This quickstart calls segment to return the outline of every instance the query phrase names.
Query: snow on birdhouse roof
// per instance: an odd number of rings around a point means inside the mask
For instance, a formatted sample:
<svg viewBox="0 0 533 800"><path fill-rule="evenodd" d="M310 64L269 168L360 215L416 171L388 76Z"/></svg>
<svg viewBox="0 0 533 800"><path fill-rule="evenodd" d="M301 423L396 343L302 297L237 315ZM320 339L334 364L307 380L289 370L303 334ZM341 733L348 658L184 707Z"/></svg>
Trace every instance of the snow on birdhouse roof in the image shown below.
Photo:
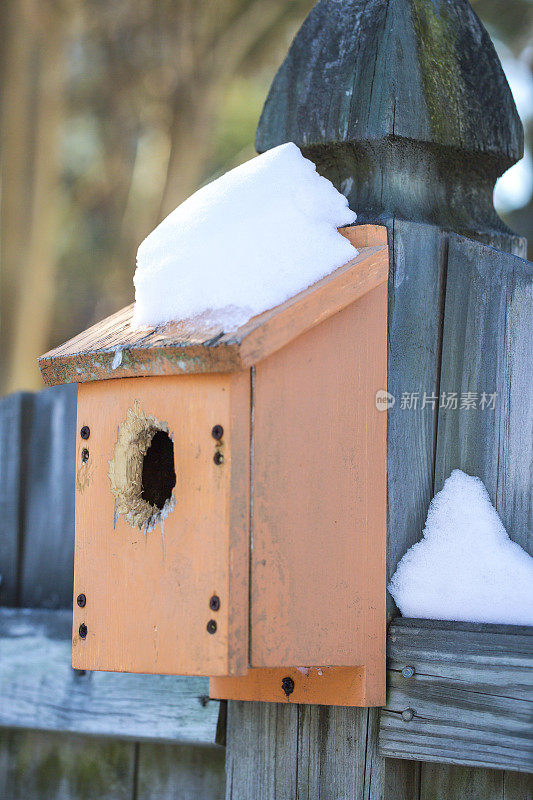
<svg viewBox="0 0 533 800"><path fill-rule="evenodd" d="M137 327L133 324L134 306L130 305L42 356L39 363L45 384L50 385L125 377L238 371L254 365L295 338L349 305L388 279L388 253L386 228L373 225L350 226L339 231L358 249L358 256L281 304L253 317L241 325L226 329L209 314L166 324Z"/></svg>
<svg viewBox="0 0 533 800"><path fill-rule="evenodd" d="M45 383L80 382L112 377L237 370L249 366L370 289L374 280L386 280L386 253L358 252L354 243L366 235L346 226L357 218L344 197L290 141L244 163L196 192L166 217L139 246L135 276L135 303L39 359ZM387 239L374 228L372 236L367 234L383 247Z"/></svg>

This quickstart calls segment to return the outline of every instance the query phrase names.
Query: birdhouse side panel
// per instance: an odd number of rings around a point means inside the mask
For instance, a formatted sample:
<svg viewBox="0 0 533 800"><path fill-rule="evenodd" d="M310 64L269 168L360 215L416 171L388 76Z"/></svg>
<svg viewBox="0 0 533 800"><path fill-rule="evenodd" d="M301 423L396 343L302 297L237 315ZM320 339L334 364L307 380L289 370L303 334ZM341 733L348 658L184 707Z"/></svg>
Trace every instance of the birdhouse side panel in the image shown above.
<svg viewBox="0 0 533 800"><path fill-rule="evenodd" d="M248 654L248 508L250 380L247 372L234 375L198 375L120 379L79 385L78 413L73 647L73 665L78 668L147 673L213 675L239 674L246 669Z"/></svg>
<svg viewBox="0 0 533 800"><path fill-rule="evenodd" d="M376 392L387 388L387 284L383 283L337 314L301 336L256 366L254 389L251 621L251 667L301 666L366 666L368 679L377 687L369 703L375 702L384 685L386 617L386 412L376 408Z"/></svg>

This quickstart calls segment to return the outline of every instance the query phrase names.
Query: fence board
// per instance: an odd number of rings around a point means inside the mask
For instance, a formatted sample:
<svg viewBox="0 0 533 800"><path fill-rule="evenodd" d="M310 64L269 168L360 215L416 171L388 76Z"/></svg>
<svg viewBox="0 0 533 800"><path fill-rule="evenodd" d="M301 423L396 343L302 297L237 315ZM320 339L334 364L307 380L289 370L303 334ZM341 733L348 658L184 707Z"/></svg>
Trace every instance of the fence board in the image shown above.
<svg viewBox="0 0 533 800"><path fill-rule="evenodd" d="M533 772L533 742L531 735L533 716L533 628L398 619L390 626L388 641L388 699L381 715L380 750L386 756ZM406 665L414 668L414 676L405 679L401 671ZM414 713L411 720L402 715L408 708Z"/></svg>
<svg viewBox="0 0 533 800"><path fill-rule="evenodd" d="M207 701L208 679L99 672L80 674L71 668L71 612L64 611L0 609L0 725L54 731L68 731L112 737L206 743L214 743L217 720L218 702Z"/></svg>
<svg viewBox="0 0 533 800"><path fill-rule="evenodd" d="M505 771L504 776L504 785L503 800L530 800L533 796L533 774L531 774Z"/></svg>
<svg viewBox="0 0 533 800"><path fill-rule="evenodd" d="M403 759L385 758L385 776L383 800L419 800L420 788L420 766L419 762Z"/></svg>
<svg viewBox="0 0 533 800"><path fill-rule="evenodd" d="M444 325L441 382L441 392L478 393L497 393L495 410L463 408L439 410L436 461L435 491L439 491L452 469L459 468L482 479L512 539L533 555L533 495L531 491L531 477L533 473L533 409L531 385L533 370L533 263L453 234L450 239Z"/></svg>
<svg viewBox="0 0 533 800"><path fill-rule="evenodd" d="M0 538L0 599L3 605L17 605L19 597L19 581L21 541L20 532L22 527L24 491L26 484L25 457L28 447L28 435L31 423L31 416L33 401L33 395L26 393L17 393L0 399L0 518L2 522L2 530Z"/></svg>
<svg viewBox="0 0 533 800"><path fill-rule="evenodd" d="M77 386L71 385L43 391L34 395L32 423L28 436L28 455L25 471L26 487L23 523L23 553L21 571L20 605L27 607L61 608L71 606L72 596L74 535L74 499L76 412Z"/></svg>
<svg viewBox="0 0 533 800"><path fill-rule="evenodd" d="M238 734L242 739L238 752L242 753L246 748L254 749L254 759L236 757L233 750L229 750L227 756L227 800L291 798L296 797L302 800L336 800L340 798L363 797L367 800L381 800L383 793L383 761L377 751L377 714L374 709L333 707L266 703L232 702L228 704L229 725L234 737ZM351 762L351 769L338 773L339 760ZM261 747L255 739L258 719L261 725Z"/></svg>
<svg viewBox="0 0 533 800"><path fill-rule="evenodd" d="M131 743L61 735L53 735L30 731L0 730L0 797L4 800L101 800L133 800L135 744Z"/></svg>
<svg viewBox="0 0 533 800"><path fill-rule="evenodd" d="M408 796L408 800L467 800L530 800L533 796L533 774L522 773L487 769L428 763L422 765L421 794ZM391 796L390 800L397 800Z"/></svg>
<svg viewBox="0 0 533 800"><path fill-rule="evenodd" d="M424 764L422 768L420 800L474 800L503 800L503 785L504 773L499 770L480 769L457 766L446 766L438 764Z"/></svg>
<svg viewBox="0 0 533 800"><path fill-rule="evenodd" d="M297 797L297 752L298 730L298 706L294 704L264 703L255 703L239 701L228 702L228 730L232 736L233 748L226 750L226 800L244 800L244 798L256 798L262 800ZM262 734L259 740L257 734L258 726ZM243 758L242 753L250 753L249 758Z"/></svg>
<svg viewBox="0 0 533 800"><path fill-rule="evenodd" d="M224 748L214 746L180 746L159 744L155 745L143 743L139 745L138 774L136 800L223 800L225 793Z"/></svg>

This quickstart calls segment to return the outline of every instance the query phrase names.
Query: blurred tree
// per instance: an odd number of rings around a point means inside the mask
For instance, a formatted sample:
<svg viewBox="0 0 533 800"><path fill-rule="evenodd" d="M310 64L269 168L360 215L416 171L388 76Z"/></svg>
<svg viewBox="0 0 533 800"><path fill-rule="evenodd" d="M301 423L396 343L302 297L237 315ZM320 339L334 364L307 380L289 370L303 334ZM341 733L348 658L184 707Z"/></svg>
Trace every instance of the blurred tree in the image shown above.
<svg viewBox="0 0 533 800"><path fill-rule="evenodd" d="M252 155L255 127L272 75L284 56L290 38L312 6L311 0L109 0L4 0L0 5L0 134L1 180L0 391L40 387L36 356L134 299L132 279L136 247L158 221L201 184ZM532 7L528 0L472 0L477 13L517 56L523 52L532 31Z"/></svg>
<svg viewBox="0 0 533 800"><path fill-rule="evenodd" d="M270 53L267 42L285 43L279 33L298 26L312 4L311 0L164 0L91 0L4 0L3 8L1 138L2 229L1 376L3 391L41 386L35 358L59 337L69 336L91 321L92 316L114 310L131 296L131 276L137 244L158 222L220 166L213 163L221 108L233 81L251 69L256 74ZM246 140L252 142L263 93L246 92L255 99L253 113L247 120Z"/></svg>

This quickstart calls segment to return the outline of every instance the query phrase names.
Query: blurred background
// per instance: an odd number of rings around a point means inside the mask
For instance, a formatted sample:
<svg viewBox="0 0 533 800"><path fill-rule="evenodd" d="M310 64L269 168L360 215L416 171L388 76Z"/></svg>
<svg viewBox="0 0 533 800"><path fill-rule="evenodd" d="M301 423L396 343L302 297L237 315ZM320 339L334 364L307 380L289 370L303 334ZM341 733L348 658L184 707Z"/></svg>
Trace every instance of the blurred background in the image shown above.
<svg viewBox="0 0 533 800"><path fill-rule="evenodd" d="M166 214L201 185L252 156L256 124L271 80L301 22L314 3L308 0L4 0L0 3L0 177L1 207L0 258L0 394L43 386L36 362L37 356L134 300L132 278L138 244ZM473 0L472 4L494 40L526 130L526 157L500 180L495 191L495 206L509 226L533 242L533 3L528 0Z"/></svg>

